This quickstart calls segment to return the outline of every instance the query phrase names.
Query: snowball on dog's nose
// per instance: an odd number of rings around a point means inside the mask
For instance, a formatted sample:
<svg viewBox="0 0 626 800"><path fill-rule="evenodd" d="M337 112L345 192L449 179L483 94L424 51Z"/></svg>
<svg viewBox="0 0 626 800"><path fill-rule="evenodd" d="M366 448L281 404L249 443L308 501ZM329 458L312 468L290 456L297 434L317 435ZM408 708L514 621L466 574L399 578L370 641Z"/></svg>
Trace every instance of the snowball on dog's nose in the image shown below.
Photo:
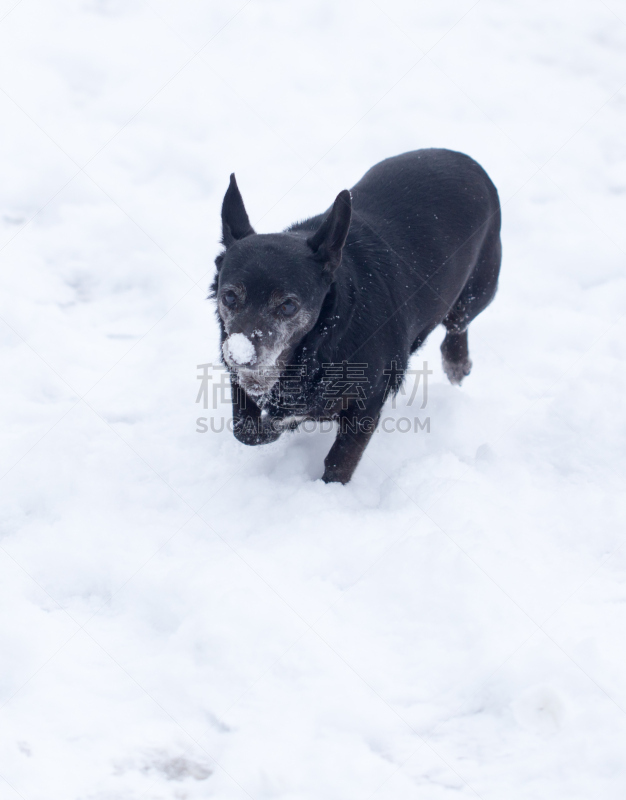
<svg viewBox="0 0 626 800"><path fill-rule="evenodd" d="M225 341L223 345L223 351L225 359L241 366L253 364L256 360L256 352L253 344L245 334L241 333L236 333L229 336Z"/></svg>

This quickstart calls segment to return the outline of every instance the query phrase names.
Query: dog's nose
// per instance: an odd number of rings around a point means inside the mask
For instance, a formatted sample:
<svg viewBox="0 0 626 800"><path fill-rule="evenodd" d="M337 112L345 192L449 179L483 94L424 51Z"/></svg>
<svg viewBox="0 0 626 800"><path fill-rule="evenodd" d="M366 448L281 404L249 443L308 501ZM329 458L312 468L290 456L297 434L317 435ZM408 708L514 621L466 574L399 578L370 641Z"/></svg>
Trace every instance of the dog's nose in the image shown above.
<svg viewBox="0 0 626 800"><path fill-rule="evenodd" d="M233 333L225 341L223 347L224 356L227 362L231 362L238 366L253 366L257 359L255 346L252 341L243 333Z"/></svg>

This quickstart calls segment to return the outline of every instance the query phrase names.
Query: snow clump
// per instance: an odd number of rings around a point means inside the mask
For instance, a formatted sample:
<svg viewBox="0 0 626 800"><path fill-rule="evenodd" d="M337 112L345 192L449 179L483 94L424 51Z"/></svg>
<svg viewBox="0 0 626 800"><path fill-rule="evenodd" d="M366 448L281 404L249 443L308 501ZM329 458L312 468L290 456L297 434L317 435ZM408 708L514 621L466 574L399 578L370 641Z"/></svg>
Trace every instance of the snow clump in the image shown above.
<svg viewBox="0 0 626 800"><path fill-rule="evenodd" d="M225 358L232 361L237 364L248 364L253 363L256 359L255 349L253 343L242 333L234 333L224 343L223 350Z"/></svg>

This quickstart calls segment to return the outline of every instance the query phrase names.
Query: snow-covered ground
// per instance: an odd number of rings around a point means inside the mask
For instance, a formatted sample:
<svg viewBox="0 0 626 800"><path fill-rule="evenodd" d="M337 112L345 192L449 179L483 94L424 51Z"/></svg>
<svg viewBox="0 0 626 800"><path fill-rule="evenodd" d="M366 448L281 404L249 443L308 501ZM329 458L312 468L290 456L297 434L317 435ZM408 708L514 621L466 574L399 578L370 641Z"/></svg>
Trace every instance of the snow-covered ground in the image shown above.
<svg viewBox="0 0 626 800"><path fill-rule="evenodd" d="M624 472L626 173L626 4L623 0L481 0L375 1L199 0L0 0L0 225L3 447L1 451L0 630L0 796L9 800L298 799L623 799L626 788L626 577ZM347 487L319 481L330 433L293 433L264 448L245 448L228 433L199 433L198 365L218 361L219 345L212 304L206 298L219 236L219 205L234 169L256 230L270 232L324 208L370 166L387 156L430 145L467 151L484 165L500 190L504 215L504 260L500 294L469 331L474 370L460 390L449 385L440 366L438 330L412 365L433 368L426 410L431 431L377 433ZM386 414L393 420L416 416L405 395Z"/></svg>

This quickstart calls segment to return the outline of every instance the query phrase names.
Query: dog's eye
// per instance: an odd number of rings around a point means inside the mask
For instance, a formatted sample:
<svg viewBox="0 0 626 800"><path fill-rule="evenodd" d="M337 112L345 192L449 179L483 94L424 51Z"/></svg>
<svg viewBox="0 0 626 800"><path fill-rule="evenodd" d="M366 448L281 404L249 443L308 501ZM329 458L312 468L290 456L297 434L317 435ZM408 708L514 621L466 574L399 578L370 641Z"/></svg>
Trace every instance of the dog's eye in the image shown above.
<svg viewBox="0 0 626 800"><path fill-rule="evenodd" d="M297 304L292 300L287 300L279 306L279 310L282 315L287 316L293 316L296 312L298 308Z"/></svg>
<svg viewBox="0 0 626 800"><path fill-rule="evenodd" d="M233 307L237 301L237 297L234 291L228 290L222 294L221 299L224 304L228 307Z"/></svg>

